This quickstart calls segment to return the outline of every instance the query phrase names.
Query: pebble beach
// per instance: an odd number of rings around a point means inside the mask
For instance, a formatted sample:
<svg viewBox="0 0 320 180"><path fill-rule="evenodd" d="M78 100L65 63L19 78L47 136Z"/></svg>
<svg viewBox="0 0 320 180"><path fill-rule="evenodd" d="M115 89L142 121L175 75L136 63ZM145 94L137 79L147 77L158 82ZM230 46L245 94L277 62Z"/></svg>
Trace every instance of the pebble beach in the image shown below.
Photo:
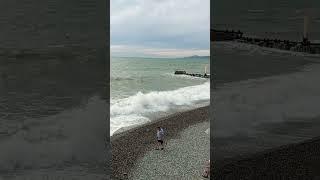
<svg viewBox="0 0 320 180"><path fill-rule="evenodd" d="M202 179L201 175L205 161L209 159L210 149L210 135L205 132L210 127L209 118L209 107L208 106L184 112L174 114L169 116L121 133L113 135L111 138L112 154L112 174L111 179L122 179L126 178L126 174L129 179L155 179L172 178L177 179L181 178ZM165 150L155 150L156 146L156 138L155 134L157 126L160 126L164 128L166 132L165 139Z"/></svg>

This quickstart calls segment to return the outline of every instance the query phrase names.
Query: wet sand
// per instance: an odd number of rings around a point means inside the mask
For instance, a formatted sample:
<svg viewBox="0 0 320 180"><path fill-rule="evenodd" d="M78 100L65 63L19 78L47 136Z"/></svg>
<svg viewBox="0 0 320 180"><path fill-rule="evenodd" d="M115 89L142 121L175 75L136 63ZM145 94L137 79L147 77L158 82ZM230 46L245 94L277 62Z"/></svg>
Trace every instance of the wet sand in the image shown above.
<svg viewBox="0 0 320 180"><path fill-rule="evenodd" d="M116 134L111 137L112 155L112 172L111 179L119 179L124 177L123 174L125 173L130 174L130 172L135 166L138 160L143 157L146 153L150 151L154 151L156 143L156 127L160 126L166 128L166 140L168 141L171 139L179 138L180 133L185 129L193 125L204 122L208 122L209 116L209 108L208 106L184 112L177 113L167 117L154 121L153 122L118 134Z"/></svg>

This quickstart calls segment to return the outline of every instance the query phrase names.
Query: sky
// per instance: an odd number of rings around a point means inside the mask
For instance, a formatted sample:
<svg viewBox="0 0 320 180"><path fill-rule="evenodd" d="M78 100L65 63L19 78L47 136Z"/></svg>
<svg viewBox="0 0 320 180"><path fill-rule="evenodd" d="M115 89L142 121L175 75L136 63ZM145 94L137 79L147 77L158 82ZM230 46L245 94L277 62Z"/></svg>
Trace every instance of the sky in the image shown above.
<svg viewBox="0 0 320 180"><path fill-rule="evenodd" d="M110 32L111 38L111 56L132 57L182 57L195 55L204 56L210 56L210 0L122 0L111 0L110 4L111 6Z"/></svg>

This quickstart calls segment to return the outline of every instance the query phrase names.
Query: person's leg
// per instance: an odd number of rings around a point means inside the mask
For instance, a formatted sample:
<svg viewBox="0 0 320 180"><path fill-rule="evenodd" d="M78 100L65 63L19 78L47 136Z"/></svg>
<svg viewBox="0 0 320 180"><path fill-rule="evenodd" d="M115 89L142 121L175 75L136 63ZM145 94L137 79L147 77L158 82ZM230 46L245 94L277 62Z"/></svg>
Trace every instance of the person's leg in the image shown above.
<svg viewBox="0 0 320 180"><path fill-rule="evenodd" d="M165 149L164 148L164 144L162 143L164 143L162 139L161 144L161 150Z"/></svg>
<svg viewBox="0 0 320 180"><path fill-rule="evenodd" d="M205 168L202 175L203 177L208 178L208 172L206 168Z"/></svg>
<svg viewBox="0 0 320 180"><path fill-rule="evenodd" d="M160 148L161 143L159 142L161 141L157 140L157 145L156 150L159 150Z"/></svg>

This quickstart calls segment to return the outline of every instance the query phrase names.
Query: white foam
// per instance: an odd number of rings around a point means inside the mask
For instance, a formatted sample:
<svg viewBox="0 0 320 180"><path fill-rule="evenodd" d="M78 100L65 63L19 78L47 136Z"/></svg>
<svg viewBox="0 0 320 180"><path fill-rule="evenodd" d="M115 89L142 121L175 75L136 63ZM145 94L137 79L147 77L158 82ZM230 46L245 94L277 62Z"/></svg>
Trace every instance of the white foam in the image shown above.
<svg viewBox="0 0 320 180"><path fill-rule="evenodd" d="M150 121L147 115L151 115L154 113L165 112L169 111L180 106L186 106L191 107L196 105L197 103L205 101L209 101L210 97L210 82L206 82L203 84L194 86L190 86L170 91L156 91L150 92L145 94L139 91L136 95L126 98L117 100L113 100L110 110L110 121L111 135L116 131L121 128L128 126L144 123Z"/></svg>
<svg viewBox="0 0 320 180"><path fill-rule="evenodd" d="M163 75L168 76L174 78L186 79L191 80L206 81L208 81L208 79L200 77L186 75L180 74L182 75L176 75L172 73L166 73ZM207 73L209 75L210 73L211 72Z"/></svg>

